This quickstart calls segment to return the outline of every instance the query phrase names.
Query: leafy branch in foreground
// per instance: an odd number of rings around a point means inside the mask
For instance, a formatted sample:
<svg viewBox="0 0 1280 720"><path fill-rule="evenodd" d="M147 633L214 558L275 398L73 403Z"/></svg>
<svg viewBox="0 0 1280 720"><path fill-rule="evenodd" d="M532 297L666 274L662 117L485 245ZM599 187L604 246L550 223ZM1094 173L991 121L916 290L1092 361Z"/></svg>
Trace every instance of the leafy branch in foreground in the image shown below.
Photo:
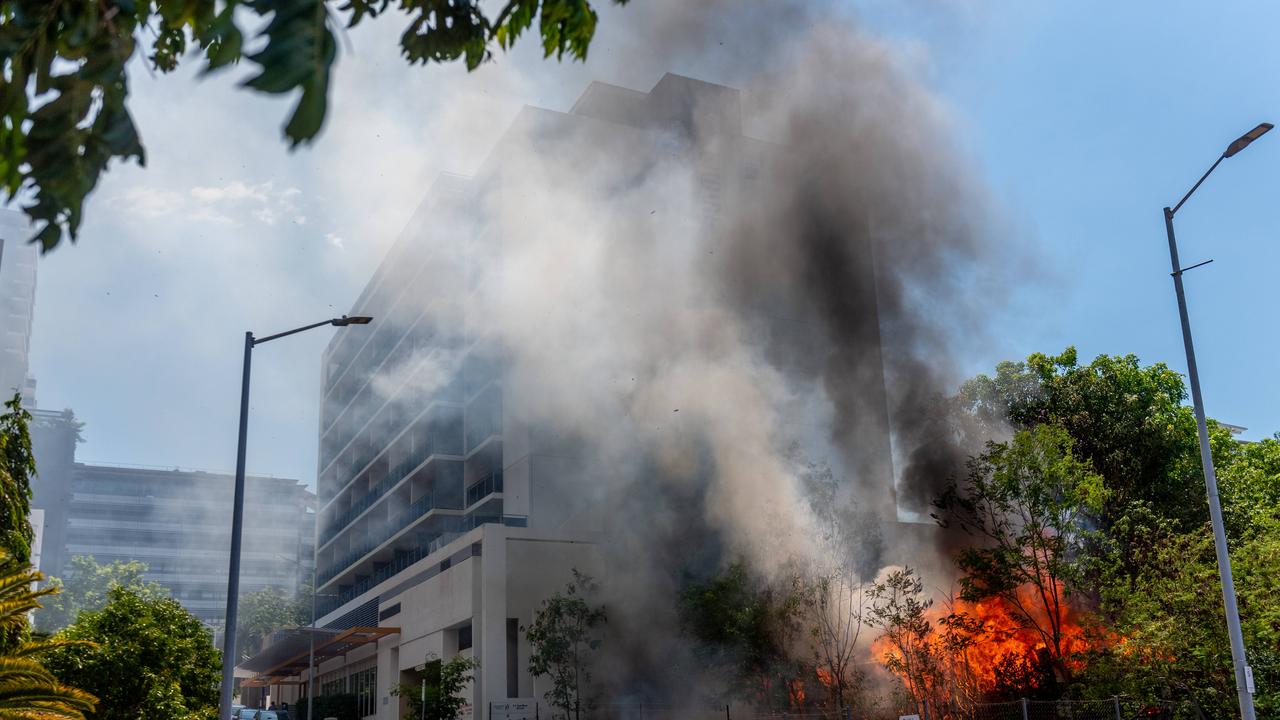
<svg viewBox="0 0 1280 720"><path fill-rule="evenodd" d="M246 60L253 70L243 85L263 93L299 95L283 131L292 147L313 141L326 118L330 70L337 57L335 26L353 27L366 18L378 18L392 8L392 0L347 0L343 3L315 0L0 0L0 187L8 200L18 199L37 229L33 239L47 252L64 239L76 240L86 200L113 159L146 161L145 149L129 108L128 62L141 47L153 69L171 73L191 49L202 53L206 74ZM492 57L491 46L507 49L537 21L545 57L585 59L598 19L590 0L508 0L491 19L473 0L399 0L393 5L410 20L400 40L402 54L411 64L462 60L473 70ZM261 49L246 55L243 27L260 27Z"/></svg>

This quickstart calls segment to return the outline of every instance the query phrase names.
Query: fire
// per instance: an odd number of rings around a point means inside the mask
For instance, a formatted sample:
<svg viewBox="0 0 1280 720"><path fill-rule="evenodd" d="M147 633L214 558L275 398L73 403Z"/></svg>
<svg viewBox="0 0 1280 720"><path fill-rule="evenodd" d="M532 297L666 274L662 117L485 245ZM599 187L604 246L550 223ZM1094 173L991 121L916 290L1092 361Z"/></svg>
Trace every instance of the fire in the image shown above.
<svg viewBox="0 0 1280 720"><path fill-rule="evenodd" d="M828 690L834 686L834 679L829 669L820 667L816 669L816 675L818 679Z"/></svg>
<svg viewBox="0 0 1280 720"><path fill-rule="evenodd" d="M956 601L948 607L934 605L927 614L931 629L920 654L928 657L929 663L913 660L921 675L907 679L901 669L901 650L884 636L873 643L873 654L888 665L896 665L895 671L908 687L947 702L976 701L1004 684L1033 681L1036 671L1073 672L1080 669L1079 654L1090 646L1085 629L1075 621L1076 611L1063 604L1053 619L1044 610L1044 604L1032 586L1024 586L1018 590L1017 606L999 597L977 602ZM1026 622L1019 606L1029 612L1031 622ZM1057 667L1046 667L1046 660ZM933 665L926 672L925 664Z"/></svg>
<svg viewBox="0 0 1280 720"><path fill-rule="evenodd" d="M788 697L790 708L801 708L805 706L806 696L805 688L803 680L799 679L787 680Z"/></svg>

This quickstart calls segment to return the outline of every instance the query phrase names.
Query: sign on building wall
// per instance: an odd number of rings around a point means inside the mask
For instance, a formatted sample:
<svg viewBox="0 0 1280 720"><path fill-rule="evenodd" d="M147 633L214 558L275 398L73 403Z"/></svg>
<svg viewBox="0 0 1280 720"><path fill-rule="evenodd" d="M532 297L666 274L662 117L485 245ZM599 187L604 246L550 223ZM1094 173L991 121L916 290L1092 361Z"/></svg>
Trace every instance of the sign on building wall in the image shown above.
<svg viewBox="0 0 1280 720"><path fill-rule="evenodd" d="M536 720L538 716L535 699L510 699L502 702L490 702L489 720Z"/></svg>

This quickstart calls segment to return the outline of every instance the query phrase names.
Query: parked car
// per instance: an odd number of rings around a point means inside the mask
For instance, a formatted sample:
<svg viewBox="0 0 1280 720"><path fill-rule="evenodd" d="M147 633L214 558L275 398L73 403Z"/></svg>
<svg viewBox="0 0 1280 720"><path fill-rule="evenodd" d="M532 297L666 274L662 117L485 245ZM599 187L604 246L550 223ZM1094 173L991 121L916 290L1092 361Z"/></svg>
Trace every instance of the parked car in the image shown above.
<svg viewBox="0 0 1280 720"><path fill-rule="evenodd" d="M236 720L259 720L263 711L257 709L247 708L241 708L235 716Z"/></svg>
<svg viewBox="0 0 1280 720"><path fill-rule="evenodd" d="M285 710L263 710L256 716L255 720L292 720L289 711Z"/></svg>

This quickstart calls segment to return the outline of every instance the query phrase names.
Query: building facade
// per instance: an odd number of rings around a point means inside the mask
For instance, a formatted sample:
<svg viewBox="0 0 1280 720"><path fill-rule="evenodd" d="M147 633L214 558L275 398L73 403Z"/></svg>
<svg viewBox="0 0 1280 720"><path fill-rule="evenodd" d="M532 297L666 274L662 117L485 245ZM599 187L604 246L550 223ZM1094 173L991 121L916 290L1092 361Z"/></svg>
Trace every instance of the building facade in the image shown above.
<svg viewBox="0 0 1280 720"><path fill-rule="evenodd" d="M147 578L162 585L185 607L209 626L221 626L224 620L231 522L230 509L235 476L198 471L80 464L73 466L62 557L92 556L100 563L139 561L147 565ZM246 593L273 587L288 596L296 596L310 575L314 496L304 485L288 478L246 477L245 514L241 568L241 593Z"/></svg>
<svg viewBox="0 0 1280 720"><path fill-rule="evenodd" d="M15 391L24 394L24 406L34 407L34 380L29 377L29 358L36 284L36 265L39 251L27 242L32 233L26 216L14 211L0 210L0 392L7 400Z"/></svg>
<svg viewBox="0 0 1280 720"><path fill-rule="evenodd" d="M39 474L32 482L32 507L43 511L42 572L66 580L72 572L70 561L74 556L91 556L99 563L140 561L148 567L146 577L165 587L177 601L211 627L222 627L225 612L233 475L197 471L78 463L74 455L81 425L70 412L34 411L31 435ZM292 479L249 476L246 480L246 509L242 552L241 593L272 587L292 598L310 581L313 566L314 494L304 485Z"/></svg>

